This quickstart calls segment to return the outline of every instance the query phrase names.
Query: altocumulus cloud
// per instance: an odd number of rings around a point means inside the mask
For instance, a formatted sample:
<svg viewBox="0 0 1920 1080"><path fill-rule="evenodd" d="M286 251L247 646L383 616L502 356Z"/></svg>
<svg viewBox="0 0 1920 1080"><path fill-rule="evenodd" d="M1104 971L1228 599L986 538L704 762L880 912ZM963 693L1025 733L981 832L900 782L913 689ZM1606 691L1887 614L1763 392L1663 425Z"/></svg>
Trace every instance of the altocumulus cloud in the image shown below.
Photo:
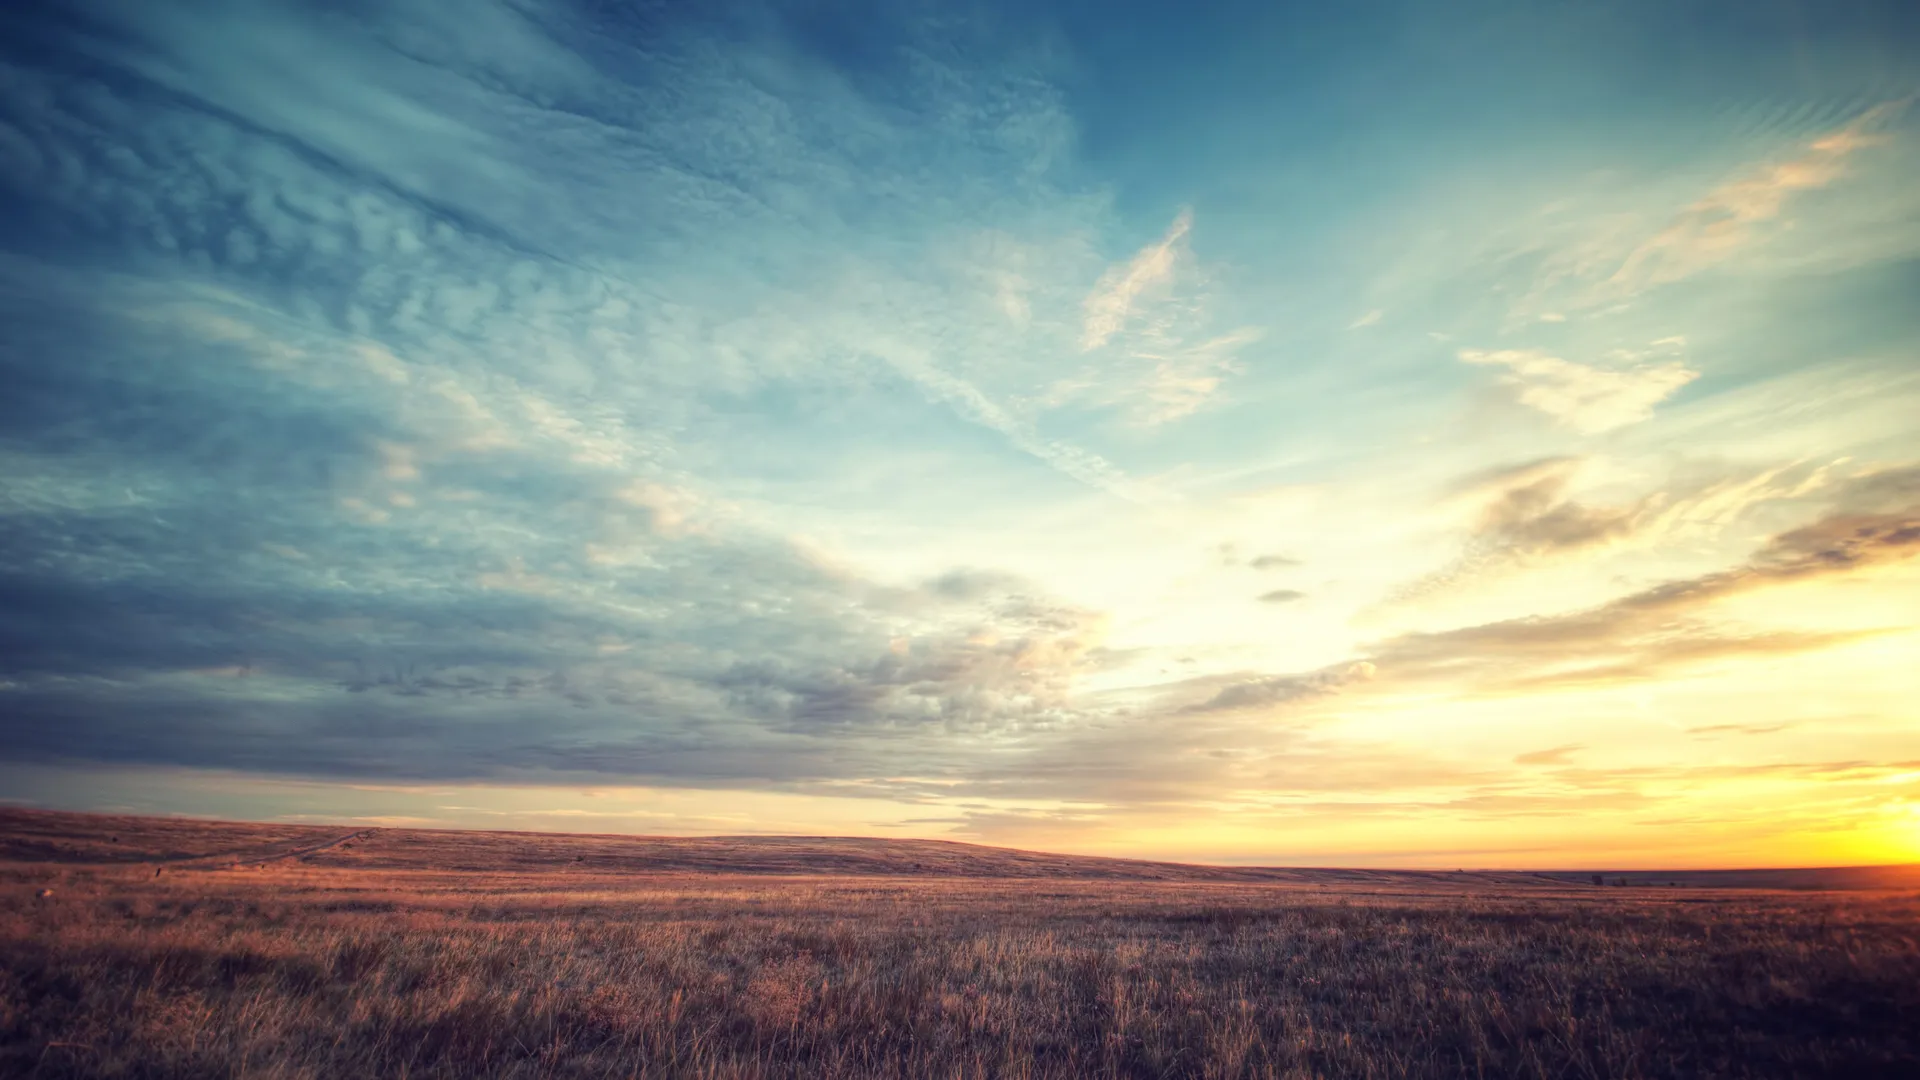
<svg viewBox="0 0 1920 1080"><path fill-rule="evenodd" d="M1085 296L1107 268L1081 239L1102 222L1102 201L1050 179L1067 133L1049 87L1020 65L965 68L934 27L893 19L899 49L856 80L809 55L809 38L766 10L717 20L602 22L559 4L373 5L348 13L297 4L93 4L63 13L14 12L0 84L0 180L14 206L0 272L3 473L0 485L0 654L10 755L361 775L492 777L561 770L703 782L808 782L897 772L932 757L965 764L960 739L1042 729L1061 720L1069 685L1098 649L1103 622L1003 575L888 586L830 566L710 493L684 466L724 416L711 402L783 387L908 387L1069 482L1123 489L1126 477L1084 448L1035 433L1037 393L1052 379L1009 343L1050 338L1076 348ZM1028 240L977 242L1012 224Z"/></svg>

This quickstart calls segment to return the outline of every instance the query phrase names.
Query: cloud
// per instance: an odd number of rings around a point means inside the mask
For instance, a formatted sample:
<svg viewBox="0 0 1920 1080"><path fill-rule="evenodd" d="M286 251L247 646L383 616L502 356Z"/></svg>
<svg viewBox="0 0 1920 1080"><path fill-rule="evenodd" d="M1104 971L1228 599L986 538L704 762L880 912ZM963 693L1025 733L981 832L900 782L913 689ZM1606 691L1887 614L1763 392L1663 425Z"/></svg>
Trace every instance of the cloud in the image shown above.
<svg viewBox="0 0 1920 1080"><path fill-rule="evenodd" d="M1248 562L1248 566L1256 570L1266 570L1296 567L1302 565L1302 560L1279 554L1268 554L1255 557Z"/></svg>
<svg viewBox="0 0 1920 1080"><path fill-rule="evenodd" d="M799 669L778 662L745 661L719 674L714 683L728 692L730 706L776 723L778 729L810 734L854 730L935 731L945 734L1015 732L1062 719L1069 714L1069 692L1104 633L1104 619L1089 612L1015 604L1001 609L993 620L965 631L918 636L857 663L826 669Z"/></svg>
<svg viewBox="0 0 1920 1080"><path fill-rule="evenodd" d="M620 489L615 496L622 502L646 510L648 517L648 527L655 532L669 536L704 531L698 520L702 512L701 499L684 489L652 481L637 480Z"/></svg>
<svg viewBox="0 0 1920 1080"><path fill-rule="evenodd" d="M1081 339L1082 351L1091 351L1103 347L1124 328L1142 296L1172 280L1181 254L1183 243L1192 228L1192 212L1184 209L1176 217L1160 240L1143 248L1126 265L1113 267L1104 275L1084 301L1084 327Z"/></svg>
<svg viewBox="0 0 1920 1080"><path fill-rule="evenodd" d="M1920 553L1920 505L1890 512L1847 512L1833 515L1807 526L1784 533L1764 547L1745 578L1758 581L1785 580L1864 567L1901 560Z"/></svg>
<svg viewBox="0 0 1920 1080"><path fill-rule="evenodd" d="M1215 394L1226 377L1240 369L1235 357L1240 349L1260 339L1260 330L1244 328L1191 345L1175 345L1170 348L1151 346L1135 349L1134 357L1152 361L1151 371L1143 377L1138 389L1129 393L1131 418L1143 426L1155 426L1185 417L1201 409Z"/></svg>
<svg viewBox="0 0 1920 1080"><path fill-rule="evenodd" d="M1499 380L1522 403L1583 434L1599 434L1647 419L1658 404L1699 376L1678 360L1615 369L1599 368L1561 359L1537 350L1490 350L1462 349L1456 355L1464 363L1505 368Z"/></svg>
<svg viewBox="0 0 1920 1080"><path fill-rule="evenodd" d="M1779 218L1794 195L1827 187L1846 175L1847 159L1863 150L1886 143L1888 136L1878 134L1907 108L1910 98L1877 104L1843 126L1809 141L1797 156L1761 166L1714 189L1683 210L1668 226L1632 250L1607 282L1616 289L1631 292L1683 279L1728 259L1754 240L1763 224Z"/></svg>
<svg viewBox="0 0 1920 1080"><path fill-rule="evenodd" d="M0 656L9 685L4 726L11 756L216 766L282 772L485 778L543 769L654 777L670 783L805 783L898 771L948 740L1054 722L1101 639L1099 617L1049 602L1032 585L993 571L953 571L925 589L893 589L835 569L724 512L685 477L654 468L616 468L578 452L578 432L478 449L420 439L405 430L408 399L385 389L361 394L353 382L320 394L274 370L219 367L221 378L175 378L133 396L100 393L124 381L120 326L43 303L11 324L74 323L95 332L69 336L62 365L18 367L8 431L30 445L58 431L83 467L59 503L11 502L0 587ZM188 375L206 346L142 328L145 360ZM370 507L396 484L417 495L417 506L365 523L341 523L334 509L344 497ZM839 741L847 731L885 732L887 743L862 749ZM43 466L13 473L14 492Z"/></svg>
<svg viewBox="0 0 1920 1080"><path fill-rule="evenodd" d="M1230 683L1217 691L1214 695L1191 710L1200 712L1268 708L1332 695L1353 684L1367 682L1375 676L1376 668L1372 662L1359 661L1304 674L1259 677Z"/></svg>
<svg viewBox="0 0 1920 1080"><path fill-rule="evenodd" d="M1661 501L1656 495L1631 506L1589 506L1568 498L1566 492L1582 465L1580 459L1554 456L1484 475L1472 492L1483 499L1471 532L1475 544L1503 555L1529 556L1572 551L1603 544L1630 535Z"/></svg>
<svg viewBox="0 0 1920 1080"><path fill-rule="evenodd" d="M810 58L757 39L715 52L691 23L654 36L633 64L593 65L567 47L579 29L564 6L481 3L460 20L413 3L346 25L289 5L166 12L110 1L98 7L101 30L48 29L134 77L96 93L69 93L75 78L52 63L21 66L11 116L35 148L36 173L15 178L49 216L89 228L97 241L193 267L155 281L212 283L243 300L255 352L278 349L290 376L312 379L348 332L359 368L389 383L422 419L432 410L474 450L534 437L566 446L583 461L628 468L667 452L659 433L699 419L701 394L792 380L871 384L876 354L923 393L1064 476L1134 499L1150 498L1097 451L1041 430L1040 384L1058 380L1024 358L1076 348L1087 233L1110 225L1096 202L1050 183L1046 167L1068 135L1058 101L1044 83L996 65L949 72L931 57L905 78L926 83L928 98L906 112L868 96ZM1087 393L1157 417L1185 414L1210 392L1207 373L1231 362L1213 337L1186 341L1177 362L1099 374ZM1006 309L1012 290L1026 315L1016 323L976 319L976 308ZM883 28L908 43L934 31L904 15ZM650 76L679 64L671 92ZM618 40L631 28L616 22L596 30ZM820 123L784 122L800 106ZM991 193L966 177L996 176ZM205 314L169 296L187 319Z"/></svg>
<svg viewBox="0 0 1920 1080"><path fill-rule="evenodd" d="M449 400L424 378L402 387L357 364L288 369L252 363L252 336L206 342L186 324L158 323L42 273L27 305L15 281L0 278L10 335L60 329L62 363L34 363L35 351L0 350L11 393L0 406L10 443L0 544L0 732L14 761L89 760L313 774L501 778L546 770L655 778L667 783L816 783L895 773L932 755L962 760L971 752L951 741L1057 723L1077 678L1094 664L1104 622L1004 573L956 570L925 589L892 587L823 564L779 536L741 521L692 479L631 450L646 443L584 410L522 409L501 440L440 439L441 416L415 412L422 402ZM513 415L521 398L482 376L490 416ZM878 732L884 741L861 747L843 734ZM302 348L325 356L326 340L302 338ZM619 454L583 453L606 437Z"/></svg>
<svg viewBox="0 0 1920 1080"><path fill-rule="evenodd" d="M1759 335L1728 360L1779 345L1781 311L1758 309L1783 281L1881 265L1874 278L1920 251L1919 204L1903 177L1914 170L1915 147L1906 123L1911 97L1863 110L1851 95L1762 112L1742 121L1743 136L1714 127L1681 154L1645 159L1631 142L1592 147L1591 170L1573 176L1540 159L1494 186L1474 185L1487 196L1457 196L1429 212L1450 224L1394 237L1403 251L1393 272L1367 285L1368 294L1394 312L1438 308L1466 321L1439 328L1464 341L1478 317L1491 316L1505 335L1533 330L1572 342L1614 339L1617 328L1639 323L1651 330L1714 313L1696 329L1721 339ZM1844 326L1884 324L1885 302L1866 301L1878 307L1842 317ZM1751 147L1763 139L1779 148L1756 160ZM1682 292L1669 288L1684 280L1695 286Z"/></svg>
<svg viewBox="0 0 1920 1080"><path fill-rule="evenodd" d="M1560 615L1525 617L1452 630L1409 634L1382 642L1366 653L1387 682L1444 681L1469 691L1642 680L1711 659L1789 655L1858 640L1881 631L1740 631L1704 621L1710 607L1723 599L1764 588L1855 572L1920 557L1920 505L1885 513L1841 511L1773 538L1740 567L1666 582L1591 609Z"/></svg>
<svg viewBox="0 0 1920 1080"><path fill-rule="evenodd" d="M1377 324L1384 316L1384 309L1371 309L1348 324L1347 329L1352 330L1360 329Z"/></svg>
<svg viewBox="0 0 1920 1080"><path fill-rule="evenodd" d="M1455 485L1447 500L1467 517L1466 547L1459 561L1406 592L1414 595L1459 583L1484 573L1543 562L1597 549L1714 539L1742 517L1767 502L1801 500L1831 484L1835 463L1817 466L1799 461L1742 475L1673 477L1660 489L1624 502L1598 504L1577 499L1573 488L1583 473L1600 464L1581 457L1555 456L1476 472ZM1847 499L1858 505L1867 497L1863 480L1849 483Z"/></svg>
<svg viewBox="0 0 1920 1080"><path fill-rule="evenodd" d="M1209 283L1185 248L1192 225L1192 211L1181 211L1160 241L1145 247L1126 264L1110 267L1084 301L1079 348L1093 358L1077 374L1056 381L1041 400L1056 405L1081 402L1123 410L1134 424L1151 428L1192 415L1214 398L1225 378L1241 369L1236 355L1263 335L1257 327L1240 327L1224 331L1212 325L1208 313Z"/></svg>
<svg viewBox="0 0 1920 1080"><path fill-rule="evenodd" d="M1566 765L1568 757L1584 748L1583 744L1568 744L1547 749L1520 754L1513 759L1516 765Z"/></svg>
<svg viewBox="0 0 1920 1080"><path fill-rule="evenodd" d="M714 43L697 24L596 23L594 41L632 54L605 64L574 52L581 29L560 5L479 2L459 15L405 2L347 23L289 5L101 3L90 18L37 27L63 48L6 58L0 120L27 148L0 161L0 182L47 232L11 234L0 262L0 413L8 465L0 496L0 666L8 756L358 775L500 778L542 769L702 783L838 783L972 759L974 742L1062 724L1077 680L1103 660L1104 619L1002 573L956 571L929 587L898 586L815 557L720 491L774 492L819 464L789 402L818 398L873 426L911 413L925 450L979 482L1047 471L1141 502L1161 494L1043 422L1056 357L1078 357L1090 237L1116 225L1103 201L1057 184L1049 171L1069 132L1056 95L1003 49L951 53L944 29L889 15L881 32L930 47L888 87L863 86L782 39ZM1183 306L1148 315L1148 283L1086 398L1166 413L1194 408L1241 337L1212 333Z"/></svg>
<svg viewBox="0 0 1920 1080"><path fill-rule="evenodd" d="M929 592L945 599L962 602L977 602L993 596L1019 590L1022 583L1016 578L1003 572L991 570L961 568L948 571L926 582L923 587Z"/></svg>
<svg viewBox="0 0 1920 1080"><path fill-rule="evenodd" d="M1863 511L1882 512L1895 512L1901 507L1920 501L1920 467L1909 466L1872 469L1849 479L1845 487L1845 497L1850 504Z"/></svg>
<svg viewBox="0 0 1920 1080"><path fill-rule="evenodd" d="M432 573L437 560L467 566L482 559L475 550L412 551L367 533L382 571L346 586L326 566L216 547L153 569L149 553L104 583L52 564L33 576L0 574L0 650L9 684L1 727L14 758L183 764L313 774L493 779L539 769L654 778L667 783L824 781L898 772L947 743L947 757L966 756L951 739L1058 723L1105 630L1099 615L1049 602L1009 579L947 574L932 589L901 592L819 571L807 560L753 535L667 536L653 573L601 575L592 582L536 556L468 589ZM9 536L9 556L45 546L44 529L59 529L75 557L97 566L113 553L113 534L68 521ZM841 739L858 730L885 736L864 749Z"/></svg>
<svg viewBox="0 0 1920 1080"><path fill-rule="evenodd" d="M1686 511L1659 491L1624 505L1593 505L1573 499L1569 490L1588 463L1580 457L1554 456L1475 472L1452 486L1446 502L1466 519L1467 536L1463 551L1456 561L1393 593L1390 604L1420 599L1457 587L1491 573L1517 568L1627 541ZM1687 502L1691 505L1711 500L1716 488Z"/></svg>
<svg viewBox="0 0 1920 1080"><path fill-rule="evenodd" d="M1595 607L1562 614L1522 617L1447 630L1407 633L1371 644L1355 662L1303 673L1242 679L1214 692L1199 710L1302 703L1348 691L1363 682L1376 693L1440 690L1458 696L1535 693L1570 687L1643 682L1716 661L1784 657L1859 641L1888 631L1882 627L1838 630L1746 629L1713 621L1711 608L1727 598L1767 588L1866 571L1920 557L1920 504L1889 510L1853 508L1902 488L1907 470L1892 470L1863 476L1838 496L1844 507L1805 526L1780 533L1734 568L1654 585Z"/></svg>
<svg viewBox="0 0 1920 1080"><path fill-rule="evenodd" d="M1286 589L1278 589L1261 594L1257 599L1262 603L1288 603L1304 599L1307 594L1298 590Z"/></svg>
<svg viewBox="0 0 1920 1080"><path fill-rule="evenodd" d="M960 415L1006 436L1011 444L1069 477L1130 502L1148 503L1164 501L1166 496L1147 485L1134 480L1100 455L1038 433L1031 422L991 399L977 387L934 366L922 356L895 351L888 354L889 362L936 398L952 405Z"/></svg>
<svg viewBox="0 0 1920 1080"><path fill-rule="evenodd" d="M1701 725L1688 728L1686 733L1696 736L1712 736L1730 734L1755 735L1772 733L1798 726L1796 721L1783 721L1774 723L1754 723L1750 724L1732 723Z"/></svg>

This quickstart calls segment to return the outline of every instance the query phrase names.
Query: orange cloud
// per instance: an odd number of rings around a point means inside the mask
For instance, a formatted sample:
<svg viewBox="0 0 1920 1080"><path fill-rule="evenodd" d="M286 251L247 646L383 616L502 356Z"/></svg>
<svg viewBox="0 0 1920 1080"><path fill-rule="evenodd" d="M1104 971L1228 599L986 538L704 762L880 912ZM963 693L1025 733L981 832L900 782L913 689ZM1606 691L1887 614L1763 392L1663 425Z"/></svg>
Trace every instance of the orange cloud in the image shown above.
<svg viewBox="0 0 1920 1080"><path fill-rule="evenodd" d="M1910 98L1874 106L1843 127L1813 140L1794 158L1764 166L1716 188L1681 212L1666 228L1634 249L1609 280L1610 285L1629 292L1682 279L1724 260L1753 238L1759 225L1780 217L1792 196L1825 187L1846 175L1846 160L1861 150L1888 142L1888 136L1874 134L1906 108Z"/></svg>

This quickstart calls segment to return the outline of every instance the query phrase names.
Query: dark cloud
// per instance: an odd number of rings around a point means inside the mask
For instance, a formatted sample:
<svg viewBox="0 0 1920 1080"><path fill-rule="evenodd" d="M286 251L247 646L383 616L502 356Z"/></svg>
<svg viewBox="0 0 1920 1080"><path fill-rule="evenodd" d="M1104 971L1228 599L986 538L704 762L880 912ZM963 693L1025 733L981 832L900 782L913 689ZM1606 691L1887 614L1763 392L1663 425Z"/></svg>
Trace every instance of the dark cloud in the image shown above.
<svg viewBox="0 0 1920 1080"><path fill-rule="evenodd" d="M1368 653L1387 680L1466 679L1486 688L1635 680L1711 658L1790 655L1856 640L1875 631L1795 632L1739 632L1703 622L1706 607L1739 593L1816 577L1843 574L1920 555L1920 509L1866 515L1843 511L1779 536L1759 550L1749 562L1729 570L1663 583L1591 609L1563 615L1520 618L1447 631L1409 634L1383 642Z"/></svg>
<svg viewBox="0 0 1920 1080"><path fill-rule="evenodd" d="M955 733L1016 730L1042 725L1067 715L1067 694L1072 677L1091 665L1089 649L1098 632L1097 621L1061 610L1043 616L1007 619L967 635L945 635L894 643L887 651L862 663L828 669L804 668L769 660L737 664L715 677L714 684L728 691L730 703L751 715L776 722L779 729L810 733L883 729Z"/></svg>
<svg viewBox="0 0 1920 1080"><path fill-rule="evenodd" d="M1515 555L1534 555L1581 549L1624 537L1632 533L1648 507L1646 503L1630 507L1594 507L1567 499L1566 490L1581 462L1570 458L1552 458L1500 471L1478 485L1488 496L1472 531L1476 541Z"/></svg>
<svg viewBox="0 0 1920 1080"><path fill-rule="evenodd" d="M551 596L467 592L439 598L428 592L273 600L183 587L145 597L136 589L1 592L0 671L8 683L0 727L13 758L183 764L313 774L473 778L568 770L687 783L709 780L819 781L907 771L956 734L1035 728L1061 715L1068 682L1086 655L1089 637L1051 633L1052 620L1009 622L927 636L896 651L865 617L833 610L850 606L845 592L781 617L726 609L706 596L714 579L702 577L670 601L699 609L649 626ZM789 600L808 583L797 574L785 583ZM855 731L882 741L851 743Z"/></svg>
<svg viewBox="0 0 1920 1080"><path fill-rule="evenodd" d="M1257 570L1265 570L1291 568L1303 565L1302 560L1279 554L1267 554L1254 557L1248 561L1248 566Z"/></svg>
<svg viewBox="0 0 1920 1080"><path fill-rule="evenodd" d="M1650 525L1667 501L1658 493L1623 506L1597 506L1575 501L1567 493L1584 462L1578 457L1554 456L1477 471L1448 486L1447 500L1471 513L1464 549L1454 563L1399 590L1393 600L1407 600L1462 585L1480 575L1622 541Z"/></svg>
<svg viewBox="0 0 1920 1080"><path fill-rule="evenodd" d="M1823 485L1828 469L1797 465L1754 476L1732 477L1723 472L1691 470L1675 480L1671 490L1655 492L1621 505L1594 505L1573 499L1568 493L1584 463L1580 458L1556 456L1480 471L1463 478L1449 489L1449 498L1471 510L1472 518L1463 552L1452 565L1400 591L1400 600L1467 583L1478 575L1631 540L1682 520L1689 505L1706 505L1716 514L1742 513L1775 499L1800 499ZM1831 488L1834 502L1861 512L1896 512L1920 499L1920 486L1911 469L1891 469L1855 477Z"/></svg>
<svg viewBox="0 0 1920 1080"><path fill-rule="evenodd" d="M1883 632L1875 628L1827 631L1744 630L1712 621L1709 609L1720 600L1750 591L1822 577L1843 575L1920 556L1920 505L1877 513L1843 509L1773 538L1744 563L1728 570L1658 584L1593 608L1559 615L1526 617L1442 631L1404 634L1372 645L1359 663L1304 673L1248 678L1219 688L1193 710L1263 708L1302 703L1345 691L1362 680L1383 690L1428 683L1447 685L1462 693L1527 692L1556 687L1640 681L1712 660L1789 656L1848 643ZM1838 499L1848 507L1887 487L1883 474L1842 490Z"/></svg>
<svg viewBox="0 0 1920 1080"><path fill-rule="evenodd" d="M1304 599L1307 594L1299 590L1287 589L1271 590L1262 594L1257 598L1260 602L1269 603L1287 603Z"/></svg>
<svg viewBox="0 0 1920 1080"><path fill-rule="evenodd" d="M8 400L0 444L14 465L0 502L0 730L11 758L192 765L342 775L470 777L569 769L694 783L723 778L794 783L904 770L938 735L1029 727L1059 715L1069 679L1097 659L1098 621L1005 575L956 570L917 590L885 587L824 566L777 536L684 520L665 481L633 491L634 473L580 461L573 444L543 445L512 429L517 446L447 450L408 436L387 396L301 387L212 346L218 365L191 354L192 338L14 296L0 332L0 374L24 394ZM35 346L60 322L83 324L54 365ZM873 752L835 736L854 730L892 734Z"/></svg>
<svg viewBox="0 0 1920 1080"><path fill-rule="evenodd" d="M1779 536L1762 551L1754 569L1756 576L1782 580L1900 560L1920 553L1920 504L1900 511L1884 513L1842 513Z"/></svg>
<svg viewBox="0 0 1920 1080"><path fill-rule="evenodd" d="M5 444L52 467L10 483L0 550L0 730L12 759L192 765L313 774L471 778L570 770L677 782L812 782L910 770L939 735L1030 727L1059 715L1068 683L1098 645L1098 620L1002 575L954 571L921 590L890 589L823 567L782 540L747 530L668 530L653 509L623 497L618 478L554 455L493 453L491 461L407 459L397 481L378 407L334 406L319 438L245 382L195 386L199 411L162 398L150 424L84 406L114 374L99 360L97 381L43 379L40 425L14 423ZM582 539L637 544L639 563L598 565ZM0 348L7 372L32 364L22 349ZM872 748L838 737L853 730L888 736ZM70 446L54 457L46 433L53 422ZM295 464L318 447L330 464L317 470ZM15 309L11 327L32 326L43 313ZM71 370L87 372L95 357L77 348ZM406 506L377 500L386 489L407 493Z"/></svg>
<svg viewBox="0 0 1920 1080"><path fill-rule="evenodd" d="M1848 505L1862 512L1892 512L1904 507L1920 505L1920 467L1899 467L1876 470L1851 478L1847 483L1842 496Z"/></svg>
<svg viewBox="0 0 1920 1080"><path fill-rule="evenodd" d="M812 72L657 27L596 19L590 34L562 7L478 2L455 17L430 5L389 5L342 22L301 4L162 8L103 0L83 19L10 8L0 83L0 455L0 741L11 758L174 764L345 775L480 777L572 770L691 783L716 778L798 784L928 771L957 735L1033 731L1058 722L1074 675L1117 659L1099 650L1100 620L994 571L960 568L913 588L867 581L705 504L678 462L698 452L686 432L716 422L710 400L783 378L825 397L843 390L804 357L849 352L798 316L744 334L741 318L794 305L790 282L821 279L822 227L859 219L833 241L844 255L938 207L942 230L998 199L961 191L952 165L1022 162L1050 138L1005 122L1019 98L987 71L878 106ZM813 101L797 115L765 83L792 75ZM993 111L954 107L952 95L1005 92ZM648 55L604 64L634 34ZM889 142L886 163L861 156L879 134ZM893 191L885 221L874 215L876 189Z"/></svg>

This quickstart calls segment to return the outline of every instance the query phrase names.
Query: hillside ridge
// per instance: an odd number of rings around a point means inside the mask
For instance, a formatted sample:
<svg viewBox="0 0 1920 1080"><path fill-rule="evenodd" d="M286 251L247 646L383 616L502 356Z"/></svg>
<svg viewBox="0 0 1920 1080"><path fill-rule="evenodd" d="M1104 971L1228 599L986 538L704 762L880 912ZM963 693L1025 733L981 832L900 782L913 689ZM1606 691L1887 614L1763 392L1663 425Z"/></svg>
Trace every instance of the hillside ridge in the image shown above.
<svg viewBox="0 0 1920 1080"><path fill-rule="evenodd" d="M1441 870L1220 865L1031 851L955 840L746 834L688 837L310 824L285 824L10 808L0 809L0 861L21 863L142 864L183 869L245 869L285 863L344 869L546 873L569 870L601 874L807 875L1144 881L1208 883L1466 885L1627 887L1803 889L1920 889L1920 865L1712 870Z"/></svg>

